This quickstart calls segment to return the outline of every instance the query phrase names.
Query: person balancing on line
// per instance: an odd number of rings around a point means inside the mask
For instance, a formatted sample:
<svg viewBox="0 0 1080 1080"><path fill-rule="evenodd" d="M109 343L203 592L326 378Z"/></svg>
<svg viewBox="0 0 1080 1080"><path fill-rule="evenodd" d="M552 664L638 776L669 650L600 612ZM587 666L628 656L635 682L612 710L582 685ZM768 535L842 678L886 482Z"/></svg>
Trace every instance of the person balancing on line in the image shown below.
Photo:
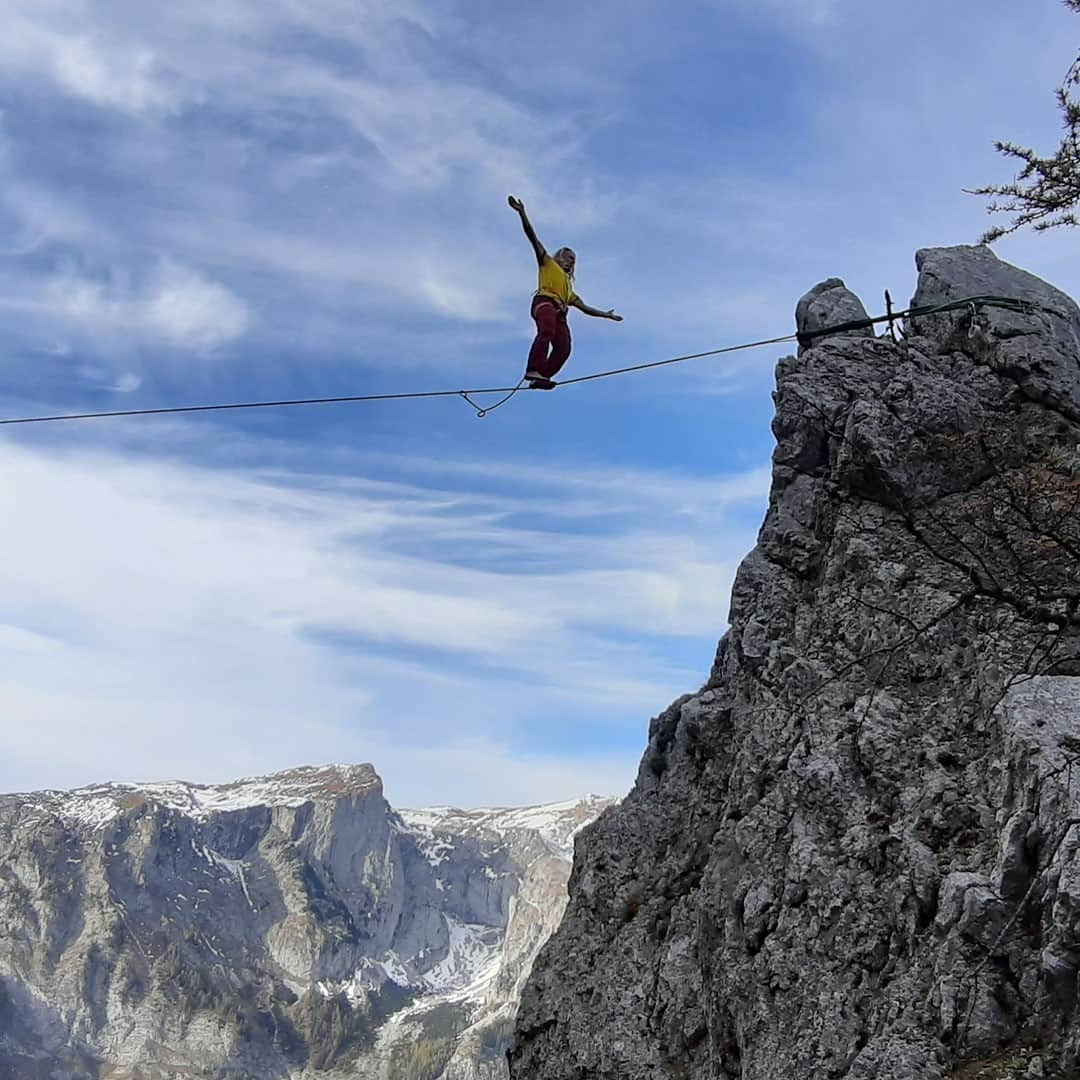
<svg viewBox="0 0 1080 1080"><path fill-rule="evenodd" d="M591 316L622 322L622 317L612 310L602 311L587 304L572 290L576 257L571 248L561 247L550 257L536 234L527 216L523 202L512 195L508 198L509 206L519 214L524 232L533 247L539 266L539 286L532 300L531 313L537 327L537 334L529 353L525 376L532 388L552 389L555 384L552 380L565 363L571 352L572 342L567 320L568 308L572 306Z"/></svg>

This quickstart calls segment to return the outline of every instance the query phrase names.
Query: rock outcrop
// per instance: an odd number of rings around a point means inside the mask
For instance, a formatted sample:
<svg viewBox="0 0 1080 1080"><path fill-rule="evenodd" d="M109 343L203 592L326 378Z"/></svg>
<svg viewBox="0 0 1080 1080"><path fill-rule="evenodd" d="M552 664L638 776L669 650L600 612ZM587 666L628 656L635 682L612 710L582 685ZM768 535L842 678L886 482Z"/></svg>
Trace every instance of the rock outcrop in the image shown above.
<svg viewBox="0 0 1080 1080"><path fill-rule="evenodd" d="M505 1051L521 986L537 950L562 914L574 833L610 802L593 798L549 807L479 811L393 811L370 765L299 770L214 788L185 784L121 785L0 797L0 1077L80 1080L197 1080L201 1078L380 1077L386 1080L428 1080L453 1067L457 1080L495 1080L506 1075Z"/></svg>
<svg viewBox="0 0 1080 1080"><path fill-rule="evenodd" d="M1080 1076L1077 994L1080 948L1080 312L1070 298L980 247L920 251L918 305L991 293L1032 302L1024 313L981 307L921 317L899 343L858 333L825 336L778 364L772 492L758 542L737 573L728 631L706 684L653 720L635 788L580 836L564 923L541 952L524 994L510 1063L513 1080L636 1080L930 1079ZM834 278L800 301L800 332L829 326L828 312L858 318L859 302Z"/></svg>

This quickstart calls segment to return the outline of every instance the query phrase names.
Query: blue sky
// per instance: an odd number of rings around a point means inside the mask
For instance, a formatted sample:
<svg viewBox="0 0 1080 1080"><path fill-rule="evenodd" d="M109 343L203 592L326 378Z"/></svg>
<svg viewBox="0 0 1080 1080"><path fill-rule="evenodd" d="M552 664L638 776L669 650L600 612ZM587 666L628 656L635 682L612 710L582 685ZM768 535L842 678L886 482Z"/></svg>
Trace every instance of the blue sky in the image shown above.
<svg viewBox="0 0 1080 1080"><path fill-rule="evenodd" d="M982 203L961 190L1012 175L991 144L999 136L1054 149L1060 133L1051 91L1076 53L1080 22L1055 0L999 2L908 3L904 11L859 0L721 0L525 5L394 0L191 0L170 10L129 0L0 0L0 411L4 415L513 384L532 336L527 310L536 268L505 195L521 195L548 247L575 246L581 295L626 317L621 325L576 315L568 376L791 332L795 300L820 278L841 275L876 314L885 287L900 301L912 294L916 248L974 241L988 224ZM767 498L773 366L784 350L772 348L519 398L483 421L454 399L2 429L3 558L0 562L0 790L170 777L211 781L326 760L373 761L397 805L518 803L627 790L653 713L703 680L725 622L732 573L754 538ZM998 253L1078 295L1074 233L1007 237Z"/></svg>

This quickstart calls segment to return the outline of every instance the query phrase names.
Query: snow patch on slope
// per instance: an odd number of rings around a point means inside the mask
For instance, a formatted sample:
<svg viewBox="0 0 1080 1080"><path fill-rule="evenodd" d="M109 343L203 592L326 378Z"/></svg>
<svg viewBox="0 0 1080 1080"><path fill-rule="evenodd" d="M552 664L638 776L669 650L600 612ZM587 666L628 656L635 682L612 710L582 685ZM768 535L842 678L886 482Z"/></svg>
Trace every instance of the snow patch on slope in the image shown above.
<svg viewBox="0 0 1080 1080"><path fill-rule="evenodd" d="M407 822L410 826L409 830L414 837L417 847L421 854L433 869L437 869L450 858L455 846L436 833L435 829L424 824L419 824L414 826Z"/></svg>
<svg viewBox="0 0 1080 1080"><path fill-rule="evenodd" d="M442 854L436 847L437 833L470 833L490 831L500 836L516 831L533 830L539 835L552 854L567 861L572 861L574 836L612 801L600 796L590 795L581 799L546 805L512 808L484 808L471 810L449 807L398 810L398 814L407 827L417 838L418 846L434 867L441 864L432 860Z"/></svg>
<svg viewBox="0 0 1080 1080"><path fill-rule="evenodd" d="M93 830L103 828L119 815L120 809L116 802L106 797L92 796L73 803L64 809L63 817L73 823L83 825Z"/></svg>
<svg viewBox="0 0 1080 1080"><path fill-rule="evenodd" d="M463 923L451 915L443 914L450 936L448 953L445 959L422 976L424 984L435 993L443 995L451 994L469 998L476 998L497 974L499 969L503 936L501 929Z"/></svg>
<svg viewBox="0 0 1080 1080"><path fill-rule="evenodd" d="M119 783L89 786L68 792L50 791L35 793L27 809L59 817L70 824L95 830L104 828L128 809L147 801L178 811L197 820L205 820L216 814L260 807L299 807L315 799L365 794L374 789L381 791L381 782L369 764L351 766L302 767L269 776L243 779L223 785L203 785L177 781L139 784Z"/></svg>

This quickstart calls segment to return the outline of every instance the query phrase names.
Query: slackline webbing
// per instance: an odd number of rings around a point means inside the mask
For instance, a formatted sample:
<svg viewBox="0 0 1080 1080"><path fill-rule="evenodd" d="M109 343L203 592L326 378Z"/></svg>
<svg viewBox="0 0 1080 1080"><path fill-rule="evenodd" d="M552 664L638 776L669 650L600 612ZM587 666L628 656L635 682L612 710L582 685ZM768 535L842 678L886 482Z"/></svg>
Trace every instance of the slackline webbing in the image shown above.
<svg viewBox="0 0 1080 1080"><path fill-rule="evenodd" d="M32 424L80 420L320 405L326 404L413 400L452 397L462 398L482 418L525 388L523 379L517 386L442 390L256 401L60 414L0 419L0 426ZM983 295L931 305L923 305L877 317L848 321L823 328L603 371L560 381L556 385L564 387L611 377L764 346L796 341L805 346L823 336L870 327L908 317L918 317L955 310L970 309L973 313L983 307L995 307L1023 314L1045 312L1066 319L1063 313L1036 302L1006 297ZM471 400L474 395L500 394L505 396L493 405L484 407Z"/></svg>

